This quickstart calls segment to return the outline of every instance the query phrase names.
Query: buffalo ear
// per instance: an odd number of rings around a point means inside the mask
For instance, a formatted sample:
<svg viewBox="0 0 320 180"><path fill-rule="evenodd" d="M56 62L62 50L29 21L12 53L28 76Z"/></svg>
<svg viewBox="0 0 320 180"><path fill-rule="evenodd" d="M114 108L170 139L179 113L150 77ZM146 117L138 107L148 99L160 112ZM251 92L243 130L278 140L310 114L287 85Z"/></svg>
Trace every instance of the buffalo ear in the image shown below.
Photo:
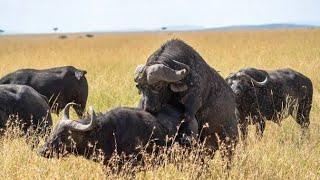
<svg viewBox="0 0 320 180"><path fill-rule="evenodd" d="M171 83L170 85L170 89L174 92L183 92L187 90L188 88L187 84L185 83L183 83L179 81L175 83Z"/></svg>

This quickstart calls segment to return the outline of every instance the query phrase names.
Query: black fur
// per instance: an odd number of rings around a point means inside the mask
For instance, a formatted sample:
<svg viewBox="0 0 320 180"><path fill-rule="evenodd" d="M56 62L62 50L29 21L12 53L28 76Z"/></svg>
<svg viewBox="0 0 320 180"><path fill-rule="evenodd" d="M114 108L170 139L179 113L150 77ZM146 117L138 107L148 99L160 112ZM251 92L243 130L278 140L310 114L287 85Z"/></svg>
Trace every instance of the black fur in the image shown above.
<svg viewBox="0 0 320 180"><path fill-rule="evenodd" d="M64 67L59 67L48 69L41 70L29 69L24 69L18 70L7 75L0 79L0 84L15 84L26 85L30 86L43 95L47 97L48 100L50 100L49 104L57 114L64 108L66 104L70 102L74 102L82 106L75 107L76 113L81 117L85 108L88 95L88 85L87 81L85 77L86 71L79 70L71 66L66 66Z"/></svg>
<svg viewBox="0 0 320 180"><path fill-rule="evenodd" d="M111 110L105 113L97 115L97 126L92 130L85 132L72 131L68 128L60 123L55 128L52 134L40 151L40 154L46 157L52 157L53 153L64 153L60 151L62 146L66 147L65 152L72 152L90 158L93 154L93 147L89 147L88 144L95 145L96 149L102 150L106 161L110 158L111 154L116 150L119 154L124 153L128 155L131 154L138 153L147 143L150 140L160 146L165 145L166 141L166 135L173 137L176 132L176 128L180 122L180 117L182 113L172 108L165 108L156 116L140 109L122 107ZM87 124L90 120L86 118L77 121L83 124ZM76 143L74 151L72 150L71 139Z"/></svg>
<svg viewBox="0 0 320 180"><path fill-rule="evenodd" d="M170 40L164 44L161 48L154 52L147 60L146 67L155 64L163 64L175 70L180 70L184 67L180 67L173 60L186 64L190 67L190 71L186 77L178 83L187 84L188 90L183 92L175 93L169 88L170 84L167 82L159 82L151 85L145 84L138 84L137 87L142 91L142 96L140 106L146 110L155 113L168 103L179 108L183 106L185 118L196 118L199 124L199 131L205 123L209 123L209 128L204 129L202 133L202 139L206 136L208 146L215 150L219 148L219 141L227 144L236 143L238 136L237 124L235 110L236 112L236 105L235 98L231 89L222 77L214 69L210 67L198 53L191 47L181 40Z"/></svg>
<svg viewBox="0 0 320 180"><path fill-rule="evenodd" d="M238 72L230 75L226 80L233 90L236 96L237 104L239 112L240 124L240 128L242 132L242 136L247 137L247 125L250 123L248 117L251 116L253 125L257 123L257 133L262 136L265 126L265 119L277 122L286 117L282 116L284 108L286 107L290 115L294 117L297 123L301 125L301 127L308 127L310 122L309 119L309 114L311 109L312 103L313 88L311 80L307 77L300 73L291 69L280 69L272 71L268 71L252 68L245 68L247 69L242 69ZM251 79L246 76L241 75L242 72L250 76L257 81L263 81L268 75L268 80L265 86L255 86L251 83Z"/></svg>
<svg viewBox="0 0 320 180"><path fill-rule="evenodd" d="M0 129L4 129L8 119L10 115L18 115L19 123L23 125L23 130L26 132L27 129L31 127L35 129L38 128L38 130L46 130L52 126L52 121L50 113L50 108L45 98L32 88L28 86L22 85L0 85Z"/></svg>

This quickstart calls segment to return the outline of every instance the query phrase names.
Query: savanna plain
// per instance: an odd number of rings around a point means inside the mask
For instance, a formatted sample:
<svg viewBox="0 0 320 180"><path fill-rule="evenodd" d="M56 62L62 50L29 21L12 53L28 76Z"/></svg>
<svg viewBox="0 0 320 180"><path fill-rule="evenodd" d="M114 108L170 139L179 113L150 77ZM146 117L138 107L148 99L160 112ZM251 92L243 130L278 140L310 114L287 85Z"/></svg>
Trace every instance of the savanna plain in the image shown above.
<svg viewBox="0 0 320 180"><path fill-rule="evenodd" d="M86 76L89 84L89 92L88 105L92 105L97 112L104 112L109 109L120 106L136 106L140 96L133 80L135 67L146 62L147 57L168 40L174 38L182 39L198 51L211 67L215 68L224 77L244 67L255 67L268 70L287 67L292 68L306 75L312 80L314 88L313 101L309 131L307 137L301 136L300 126L290 117L282 121L279 125L271 122L267 123L264 137L260 140L256 138L254 126L250 128L249 138L246 147L241 141L236 149L231 169L227 171L223 168L223 163L218 153L208 161L208 166L200 165L197 154L200 150L196 148L192 154L187 155L182 149L173 150L174 156L168 154L159 165L146 164L145 170L138 172L134 177L138 179L278 179L320 179L320 29L302 29L300 30L275 30L223 32L159 32L137 33L118 33L96 34L90 38L82 34L66 34L67 38L59 38L59 34L43 35L0 36L0 77L19 68L30 68L43 69L57 66L72 65L80 69L84 69L88 72ZM36 150L31 148L23 138L14 135L15 130L10 130L0 138L0 179L102 179L116 178L123 179L134 178L130 170L136 168L128 165L127 169L116 174L111 170L96 162L72 155L58 159L46 159L37 155ZM58 116L52 114L55 123L59 120Z"/></svg>

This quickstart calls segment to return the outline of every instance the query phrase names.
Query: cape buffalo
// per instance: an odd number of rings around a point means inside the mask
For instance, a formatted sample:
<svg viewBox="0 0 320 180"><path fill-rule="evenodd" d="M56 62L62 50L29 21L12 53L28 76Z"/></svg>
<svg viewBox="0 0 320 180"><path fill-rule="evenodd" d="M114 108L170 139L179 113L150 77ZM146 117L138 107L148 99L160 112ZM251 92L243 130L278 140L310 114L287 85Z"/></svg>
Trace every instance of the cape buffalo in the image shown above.
<svg viewBox="0 0 320 180"><path fill-rule="evenodd" d="M48 69L41 70L29 69L24 69L18 70L7 75L0 79L0 84L15 84L26 85L30 86L49 99L49 105L51 106L55 113L59 113L61 109L63 109L66 104L70 102L74 102L82 106L75 107L76 113L81 117L85 108L88 94L88 86L87 81L85 77L86 71L77 69L71 66L66 66L64 67L59 67Z"/></svg>
<svg viewBox="0 0 320 180"><path fill-rule="evenodd" d="M22 129L25 133L30 127L41 132L45 131L52 126L52 121L51 116L49 111L50 109L49 105L48 105L46 97L40 94L32 88L28 86L22 85L0 85L0 129L4 129L8 120L10 115L18 115L19 124L23 124Z"/></svg>
<svg viewBox="0 0 320 180"><path fill-rule="evenodd" d="M163 45L149 57L145 65L138 66L135 73L135 81L140 92L142 92L142 96L140 104L142 108L149 112L156 113L166 104L170 104L176 107L183 107L184 111L184 117L187 124L187 134L199 134L198 123L201 127L208 123L209 127L203 130L201 134L201 139L207 138L207 145L214 150L218 149L221 143L225 143L229 153L232 148L231 144L236 143L238 136L236 113L236 104L234 95L231 89L222 77L214 69L210 67L198 53L191 47L181 40L170 40Z"/></svg>
<svg viewBox="0 0 320 180"><path fill-rule="evenodd" d="M311 109L312 103L313 88L311 80L302 74L291 69L280 69L272 71L268 71L252 68L245 68L247 69L242 69L236 73L229 75L226 80L235 93L240 117L240 128L243 138L245 139L247 135L247 127L249 123L257 124L257 134L261 137L265 128L265 119L277 122L285 118L289 115L293 116L298 124L299 124L304 128L309 126L309 114ZM251 116L252 122L249 121Z"/></svg>
<svg viewBox="0 0 320 180"><path fill-rule="evenodd" d="M140 109L122 107L113 109L105 113L96 115L92 108L90 117L89 117L75 121L69 119L69 108L74 103L68 103L63 112L64 117L56 126L43 147L39 150L39 154L47 158L52 157L55 155L61 155L74 152L79 155L82 155L89 158L94 154L94 150L101 150L104 155L104 159L108 160L112 154L116 150L119 154L124 153L128 155L134 153L138 153L149 141L154 142L158 145L165 145L167 134L170 138L175 135L178 126L180 122L180 116L183 114L174 108L163 108L156 117L147 112Z"/></svg>

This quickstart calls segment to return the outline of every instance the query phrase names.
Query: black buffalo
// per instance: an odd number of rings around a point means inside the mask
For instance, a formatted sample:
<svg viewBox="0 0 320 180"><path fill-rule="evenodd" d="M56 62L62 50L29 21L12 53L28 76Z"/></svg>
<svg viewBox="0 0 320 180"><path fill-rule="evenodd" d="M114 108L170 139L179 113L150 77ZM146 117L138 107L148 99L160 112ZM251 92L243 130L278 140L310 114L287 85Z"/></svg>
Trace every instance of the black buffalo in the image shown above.
<svg viewBox="0 0 320 180"><path fill-rule="evenodd" d="M69 103L64 110L64 117L56 126L44 146L39 150L39 154L47 158L68 153L75 153L90 158L94 153L94 149L102 151L104 155L104 160L108 160L112 154L116 150L119 154L124 153L127 155L137 153L151 140L150 144L154 143L161 146L166 144L166 136L173 137L175 134L180 121L181 112L173 108L163 108L156 117L147 112L140 109L122 107L113 109L105 113L96 115L92 108L90 117L89 117L75 121L69 119L69 107L74 103Z"/></svg>
<svg viewBox="0 0 320 180"><path fill-rule="evenodd" d="M28 86L22 85L0 85L0 129L5 129L8 119L11 119L9 115L16 115L12 119L15 123L18 119L18 123L22 125L22 129L25 133L29 128L43 132L52 126L52 121L51 116L49 111L50 109L49 105L48 105L46 97L40 94L32 88Z"/></svg>
<svg viewBox="0 0 320 180"><path fill-rule="evenodd" d="M81 117L85 108L88 95L88 86L87 81L85 77L86 71L77 69L71 66L66 66L64 67L59 67L48 69L41 70L29 69L24 69L18 70L7 75L0 79L0 84L14 84L27 85L33 88L41 94L45 96L49 99L49 104L52 108L54 112L58 114L65 105L70 102L74 102L82 106L75 107L76 113Z"/></svg>
<svg viewBox="0 0 320 180"><path fill-rule="evenodd" d="M239 71L239 72L229 75L226 80L235 93L239 112L240 126L243 138L246 138L247 134L247 127L249 123L257 124L257 134L261 137L265 128L265 119L274 121L278 123L289 115L291 115L301 127L305 128L309 126L309 116L312 104L313 87L310 79L302 74L291 69L280 69L272 71L268 71L252 68L247 68Z"/></svg>
<svg viewBox="0 0 320 180"><path fill-rule="evenodd" d="M198 135L201 128L208 122L209 128L203 129L201 139L207 138L207 145L214 150L218 149L221 143L227 144L228 150L232 149L231 143L236 143L238 136L236 113L236 104L234 95L231 89L222 77L214 69L210 67L198 53L190 46L180 40L170 40L152 54L148 59L145 65L141 65L137 67L135 75L135 80L138 89L142 92L142 96L140 106L148 112L156 113L164 106L168 104L184 109L184 117L187 124L187 135L191 131Z"/></svg>

